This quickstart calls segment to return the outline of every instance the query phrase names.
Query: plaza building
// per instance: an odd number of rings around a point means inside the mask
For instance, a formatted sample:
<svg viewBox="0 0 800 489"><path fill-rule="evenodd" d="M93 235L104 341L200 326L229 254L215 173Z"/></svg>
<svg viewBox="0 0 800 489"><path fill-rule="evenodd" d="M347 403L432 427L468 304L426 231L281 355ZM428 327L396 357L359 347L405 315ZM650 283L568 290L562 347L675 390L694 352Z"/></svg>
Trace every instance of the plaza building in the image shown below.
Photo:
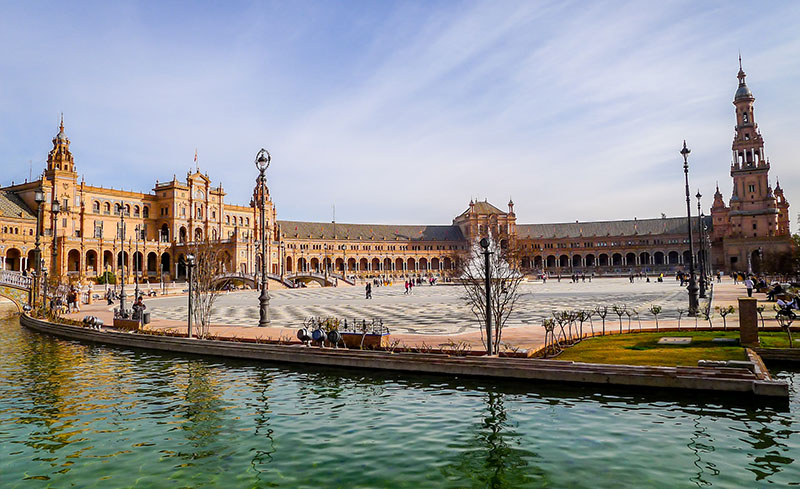
<svg viewBox="0 0 800 489"><path fill-rule="evenodd" d="M258 248L260 195L256 187L247 205L229 203L222 185L213 186L209 176L196 169L181 180L156 181L150 192L135 192L90 185L80 181L62 120L43 172L37 180L0 188L0 254L3 270L30 272L36 266L35 244L37 233L41 236L42 265L54 275L85 283L109 271L132 282L134 275L142 282L169 282L185 280L187 257L198 243L210 243L222 254L225 272L251 276L261 270L261 252ZM541 224L518 224L512 200L504 211L485 200L472 202L447 225L352 224L279 220L268 190L265 197L268 273L273 280L304 279L319 273L350 280L355 277L447 276L456 273L459 261L479 237L493 236L502 248L513 249L518 266L526 273L560 275L576 273L611 275L635 273L669 273L685 269L690 257L686 217ZM789 205L779 184L772 188L769 179L770 161L764 156L764 141L754 120L753 98L740 65L735 96L736 121L731 170L734 191L727 205L717 187L710 216L693 217L695 259L701 257L715 270L746 271L771 254L790 251ZM37 203L37 191L45 196Z"/></svg>

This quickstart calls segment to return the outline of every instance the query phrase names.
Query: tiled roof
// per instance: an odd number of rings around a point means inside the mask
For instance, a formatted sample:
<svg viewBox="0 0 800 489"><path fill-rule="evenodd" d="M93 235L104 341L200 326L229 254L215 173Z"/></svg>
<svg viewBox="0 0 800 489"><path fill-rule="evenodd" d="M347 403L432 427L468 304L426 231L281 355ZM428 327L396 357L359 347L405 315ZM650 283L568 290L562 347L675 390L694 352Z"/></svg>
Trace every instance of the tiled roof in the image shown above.
<svg viewBox="0 0 800 489"><path fill-rule="evenodd" d="M687 230L686 225L686 218L658 218L654 219L628 220L543 224L517 224L518 237L532 239L541 238L545 239L562 238L621 236L638 236L678 234L685 234ZM707 215L706 220L707 227L711 228L711 218ZM693 230L697 229L697 217L693 217Z"/></svg>
<svg viewBox="0 0 800 489"><path fill-rule="evenodd" d="M0 217L9 217L36 220L36 214L28 208L26 204L13 192L5 190L0 190Z"/></svg>
<svg viewBox="0 0 800 489"><path fill-rule="evenodd" d="M474 207L473 207L475 214L483 215L500 214L507 214L507 212L503 211L491 204L486 201L479 201L474 203ZM458 217L466 216L470 211L470 207L463 212Z"/></svg>
<svg viewBox="0 0 800 489"><path fill-rule="evenodd" d="M401 241L411 240L418 241L463 241L464 238L458 226L446 225L401 225L367 224L325 223L293 221L279 221L278 223L284 236L288 238L296 237L306 239L333 239L335 230L336 239Z"/></svg>

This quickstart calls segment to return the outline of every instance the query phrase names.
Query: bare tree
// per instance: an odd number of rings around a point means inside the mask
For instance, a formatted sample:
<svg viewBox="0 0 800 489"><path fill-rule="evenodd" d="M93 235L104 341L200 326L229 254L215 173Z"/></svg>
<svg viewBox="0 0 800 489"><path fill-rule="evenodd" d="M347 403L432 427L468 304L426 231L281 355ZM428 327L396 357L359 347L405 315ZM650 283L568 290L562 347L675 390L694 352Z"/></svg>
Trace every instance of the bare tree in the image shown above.
<svg viewBox="0 0 800 489"><path fill-rule="evenodd" d="M513 311L521 295L519 286L523 279L523 275L517 270L517 251L509 246L503 248L495 240L490 238L490 244L488 251L492 252L489 259L491 309L492 321L492 352L487 352L492 355L499 353L503 329L509 317ZM464 291L463 298L481 324L481 337L485 347L486 344L486 289L485 285L486 271L485 259L482 248L476 241L460 262L463 264L460 271L460 278Z"/></svg>
<svg viewBox="0 0 800 489"><path fill-rule="evenodd" d="M195 266L192 272L193 288L193 319L197 327L197 336L204 339L208 336L212 310L215 302L220 293L216 283L216 278L223 273L224 262L222 252L207 241L193 244L192 252L195 256Z"/></svg>

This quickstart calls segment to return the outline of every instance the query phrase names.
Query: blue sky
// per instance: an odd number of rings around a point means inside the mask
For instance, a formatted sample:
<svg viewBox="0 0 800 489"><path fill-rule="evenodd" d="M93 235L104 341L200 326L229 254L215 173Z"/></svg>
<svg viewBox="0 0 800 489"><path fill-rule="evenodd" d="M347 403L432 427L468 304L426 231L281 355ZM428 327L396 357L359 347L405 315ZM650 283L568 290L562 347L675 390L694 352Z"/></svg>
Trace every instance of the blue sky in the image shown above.
<svg viewBox="0 0 800 489"><path fill-rule="evenodd" d="M800 106L797 81L800 74L800 2L680 2L319 2L75 2L71 3L1 2L0 28L0 185L27 178L31 160L34 175L42 169L62 111L78 171L89 183L148 192L158 180L186 177L197 147L201 170L225 187L230 202L247 204L255 180L254 155L263 146L274 155L268 182L281 219L330 221L332 204L339 222L448 223L476 197L502 206L513 196L520 223L657 217L685 213L680 147L684 137L691 148L691 193L700 188L709 207L716 180L728 199L738 50L742 52L749 85L756 98L756 115L772 165L771 181L778 177L791 203L800 207L800 168L796 161Z"/></svg>

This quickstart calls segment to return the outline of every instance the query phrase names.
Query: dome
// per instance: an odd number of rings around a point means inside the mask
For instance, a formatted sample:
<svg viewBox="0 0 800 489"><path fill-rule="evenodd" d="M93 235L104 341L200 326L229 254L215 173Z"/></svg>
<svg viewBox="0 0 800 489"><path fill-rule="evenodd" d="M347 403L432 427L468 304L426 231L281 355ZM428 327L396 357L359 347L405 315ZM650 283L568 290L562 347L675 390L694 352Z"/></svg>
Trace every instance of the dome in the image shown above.
<svg viewBox="0 0 800 489"><path fill-rule="evenodd" d="M735 94L735 100L746 99L752 99L753 97L752 93L749 88L745 83L739 84L739 86Z"/></svg>

